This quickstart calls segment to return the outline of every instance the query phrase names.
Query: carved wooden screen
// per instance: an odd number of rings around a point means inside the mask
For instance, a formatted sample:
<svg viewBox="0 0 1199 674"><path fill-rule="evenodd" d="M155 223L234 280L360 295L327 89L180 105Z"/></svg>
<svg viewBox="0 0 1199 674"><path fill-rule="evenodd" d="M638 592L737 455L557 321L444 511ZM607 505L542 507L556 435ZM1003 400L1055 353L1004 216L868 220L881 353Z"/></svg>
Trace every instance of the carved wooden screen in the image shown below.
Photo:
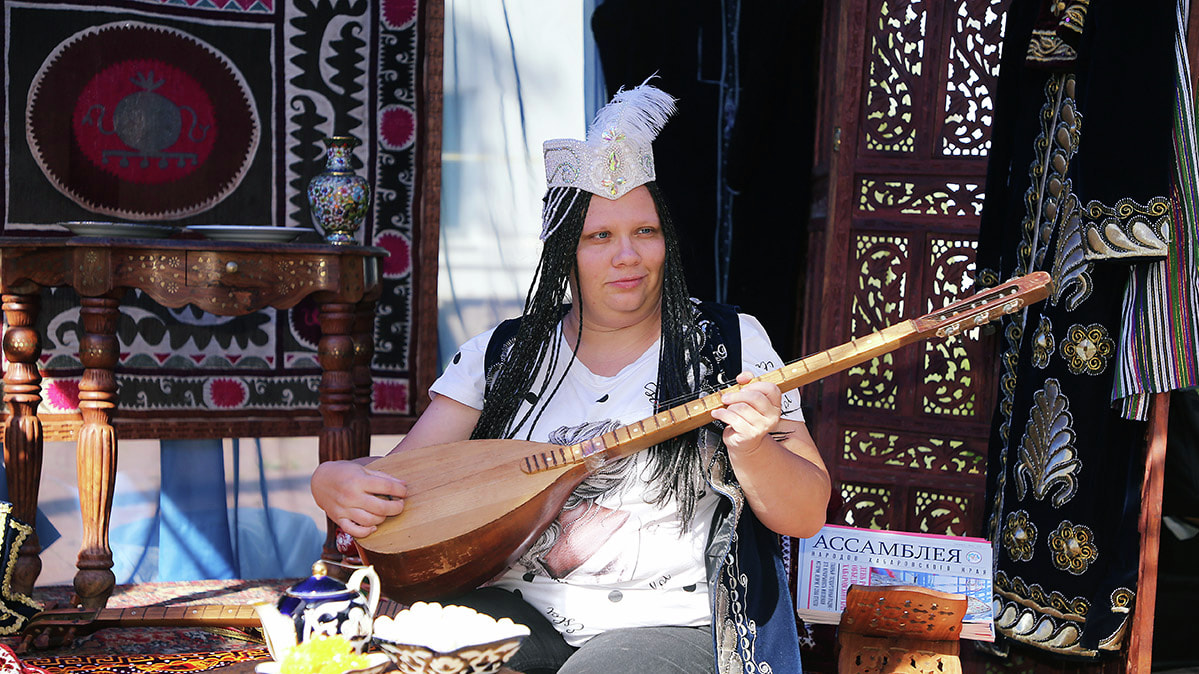
<svg viewBox="0 0 1199 674"><path fill-rule="evenodd" d="M973 263L983 195L995 82L998 72L1005 0L830 0L826 8L816 193L829 195L813 212L804 352L813 352L927 312L973 292ZM980 533L983 507L986 446L995 380L989 338L976 329L964 336L912 345L825 380L804 395L817 406L811 415L814 432L835 480L830 521L857 526L961 535Z"/></svg>

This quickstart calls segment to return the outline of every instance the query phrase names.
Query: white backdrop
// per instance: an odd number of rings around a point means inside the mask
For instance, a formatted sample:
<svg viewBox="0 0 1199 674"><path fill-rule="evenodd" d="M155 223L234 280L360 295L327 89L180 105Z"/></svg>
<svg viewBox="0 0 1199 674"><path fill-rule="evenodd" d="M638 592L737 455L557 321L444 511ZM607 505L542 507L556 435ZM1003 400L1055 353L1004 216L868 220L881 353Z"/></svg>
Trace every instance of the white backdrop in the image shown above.
<svg viewBox="0 0 1199 674"><path fill-rule="evenodd" d="M591 11L581 2L446 0L446 16L441 229L438 289L440 354L443 367L464 340L520 312L538 258L541 202L546 187L541 143L550 138L583 138L590 107L587 92L594 90L593 69L584 67L584 50L593 51L584 19Z"/></svg>

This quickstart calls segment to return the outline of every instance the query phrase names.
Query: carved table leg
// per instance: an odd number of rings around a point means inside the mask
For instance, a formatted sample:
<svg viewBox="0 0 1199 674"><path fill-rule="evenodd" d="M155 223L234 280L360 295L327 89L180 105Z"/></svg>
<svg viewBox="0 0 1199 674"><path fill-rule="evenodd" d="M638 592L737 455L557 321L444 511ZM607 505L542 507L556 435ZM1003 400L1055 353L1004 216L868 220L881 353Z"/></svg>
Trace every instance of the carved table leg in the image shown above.
<svg viewBox="0 0 1199 674"><path fill-rule="evenodd" d="M42 427L36 411L40 402L41 378L38 363L40 352L39 336L34 328L40 305L38 294L3 294L3 309L8 325L3 341L3 354L9 365L4 377L4 398L10 417L4 436L4 455L8 492L15 517L34 528L33 533L21 545L14 567L11 588L18 593L30 595L41 570L40 547L36 529L36 517L43 451Z"/></svg>
<svg viewBox="0 0 1199 674"><path fill-rule="evenodd" d="M373 337L374 319L374 300L363 299L356 307L353 329L354 358L352 375L354 390L354 398L351 425L353 432L353 458L369 456L370 451L370 412L372 393L371 363L374 349Z"/></svg>
<svg viewBox="0 0 1199 674"><path fill-rule="evenodd" d="M117 438L111 421L118 403L116 380L114 371L118 358L118 343L115 335L119 313L119 300L111 296L81 298L82 335L80 339L79 356L85 368L80 383L79 405L83 423L77 437L77 471L83 528L83 542L78 558L75 580L76 602L89 609L103 608L113 589L115 577L111 570L113 564L108 539L117 455Z"/></svg>
<svg viewBox="0 0 1199 674"><path fill-rule="evenodd" d="M351 412L354 402L353 368L355 357L354 341L350 335L355 319L355 304L339 302L321 302L319 319L321 334L318 351L322 374L320 386L320 409L323 425L319 441L319 461L354 459L354 437L351 425ZM335 538L336 526L331 520L327 520L327 534L322 557L339 561L341 557L337 550Z"/></svg>

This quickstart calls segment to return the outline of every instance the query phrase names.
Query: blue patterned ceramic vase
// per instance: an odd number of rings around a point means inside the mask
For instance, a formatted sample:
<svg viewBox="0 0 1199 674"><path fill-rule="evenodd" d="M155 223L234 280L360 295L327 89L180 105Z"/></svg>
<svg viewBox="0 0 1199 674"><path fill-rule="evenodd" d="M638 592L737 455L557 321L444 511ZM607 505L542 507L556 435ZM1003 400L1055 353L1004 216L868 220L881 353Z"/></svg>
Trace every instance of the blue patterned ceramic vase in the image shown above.
<svg viewBox="0 0 1199 674"><path fill-rule="evenodd" d="M348 136L336 136L325 139L327 150L326 169L311 180L307 192L308 200L314 222L324 231L326 242L339 245L356 243L354 235L363 222L370 200L370 189L366 179L354 173L351 167L351 157L354 148L361 143L356 139Z"/></svg>

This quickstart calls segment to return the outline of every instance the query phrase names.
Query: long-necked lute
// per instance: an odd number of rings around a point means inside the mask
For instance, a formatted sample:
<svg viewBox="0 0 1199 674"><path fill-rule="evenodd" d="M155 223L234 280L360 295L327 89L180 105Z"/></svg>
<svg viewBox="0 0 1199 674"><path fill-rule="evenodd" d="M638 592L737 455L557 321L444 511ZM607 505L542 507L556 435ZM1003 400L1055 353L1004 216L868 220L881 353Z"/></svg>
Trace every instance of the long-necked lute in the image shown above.
<svg viewBox="0 0 1199 674"><path fill-rule="evenodd" d="M712 421L711 411L720 407L722 394L741 387L737 384L575 445L565 446L518 440L470 440L404 450L372 462L369 467L406 480L409 489L403 512L384 521L373 534L356 541L365 561L375 566L386 595L400 602L443 599L478 586L510 566L555 519L570 493L594 470L605 462L625 457ZM787 391L925 338L950 336L983 324L1044 298L1050 290L1051 275L1038 271L977 294L916 319L910 319L823 352L812 355L757 377Z"/></svg>
<svg viewBox="0 0 1199 674"><path fill-rule="evenodd" d="M23 638L17 650L22 652L30 647L39 648L55 647L71 643L74 639L107 627L195 627L257 628L261 624L253 605L177 605L173 606L148 606L125 608L105 608L101 609L65 608L48 609L32 616L22 629Z"/></svg>
<svg viewBox="0 0 1199 674"><path fill-rule="evenodd" d="M21 629L22 639L17 650L22 653L30 647L37 649L56 647L71 643L75 639L104 628L122 627L239 628L261 628L261 620L253 604L200 604L196 605L162 605L119 608L88 609L80 608L50 608L35 614ZM376 615L394 617L402 608L401 604L384 599L377 608Z"/></svg>

